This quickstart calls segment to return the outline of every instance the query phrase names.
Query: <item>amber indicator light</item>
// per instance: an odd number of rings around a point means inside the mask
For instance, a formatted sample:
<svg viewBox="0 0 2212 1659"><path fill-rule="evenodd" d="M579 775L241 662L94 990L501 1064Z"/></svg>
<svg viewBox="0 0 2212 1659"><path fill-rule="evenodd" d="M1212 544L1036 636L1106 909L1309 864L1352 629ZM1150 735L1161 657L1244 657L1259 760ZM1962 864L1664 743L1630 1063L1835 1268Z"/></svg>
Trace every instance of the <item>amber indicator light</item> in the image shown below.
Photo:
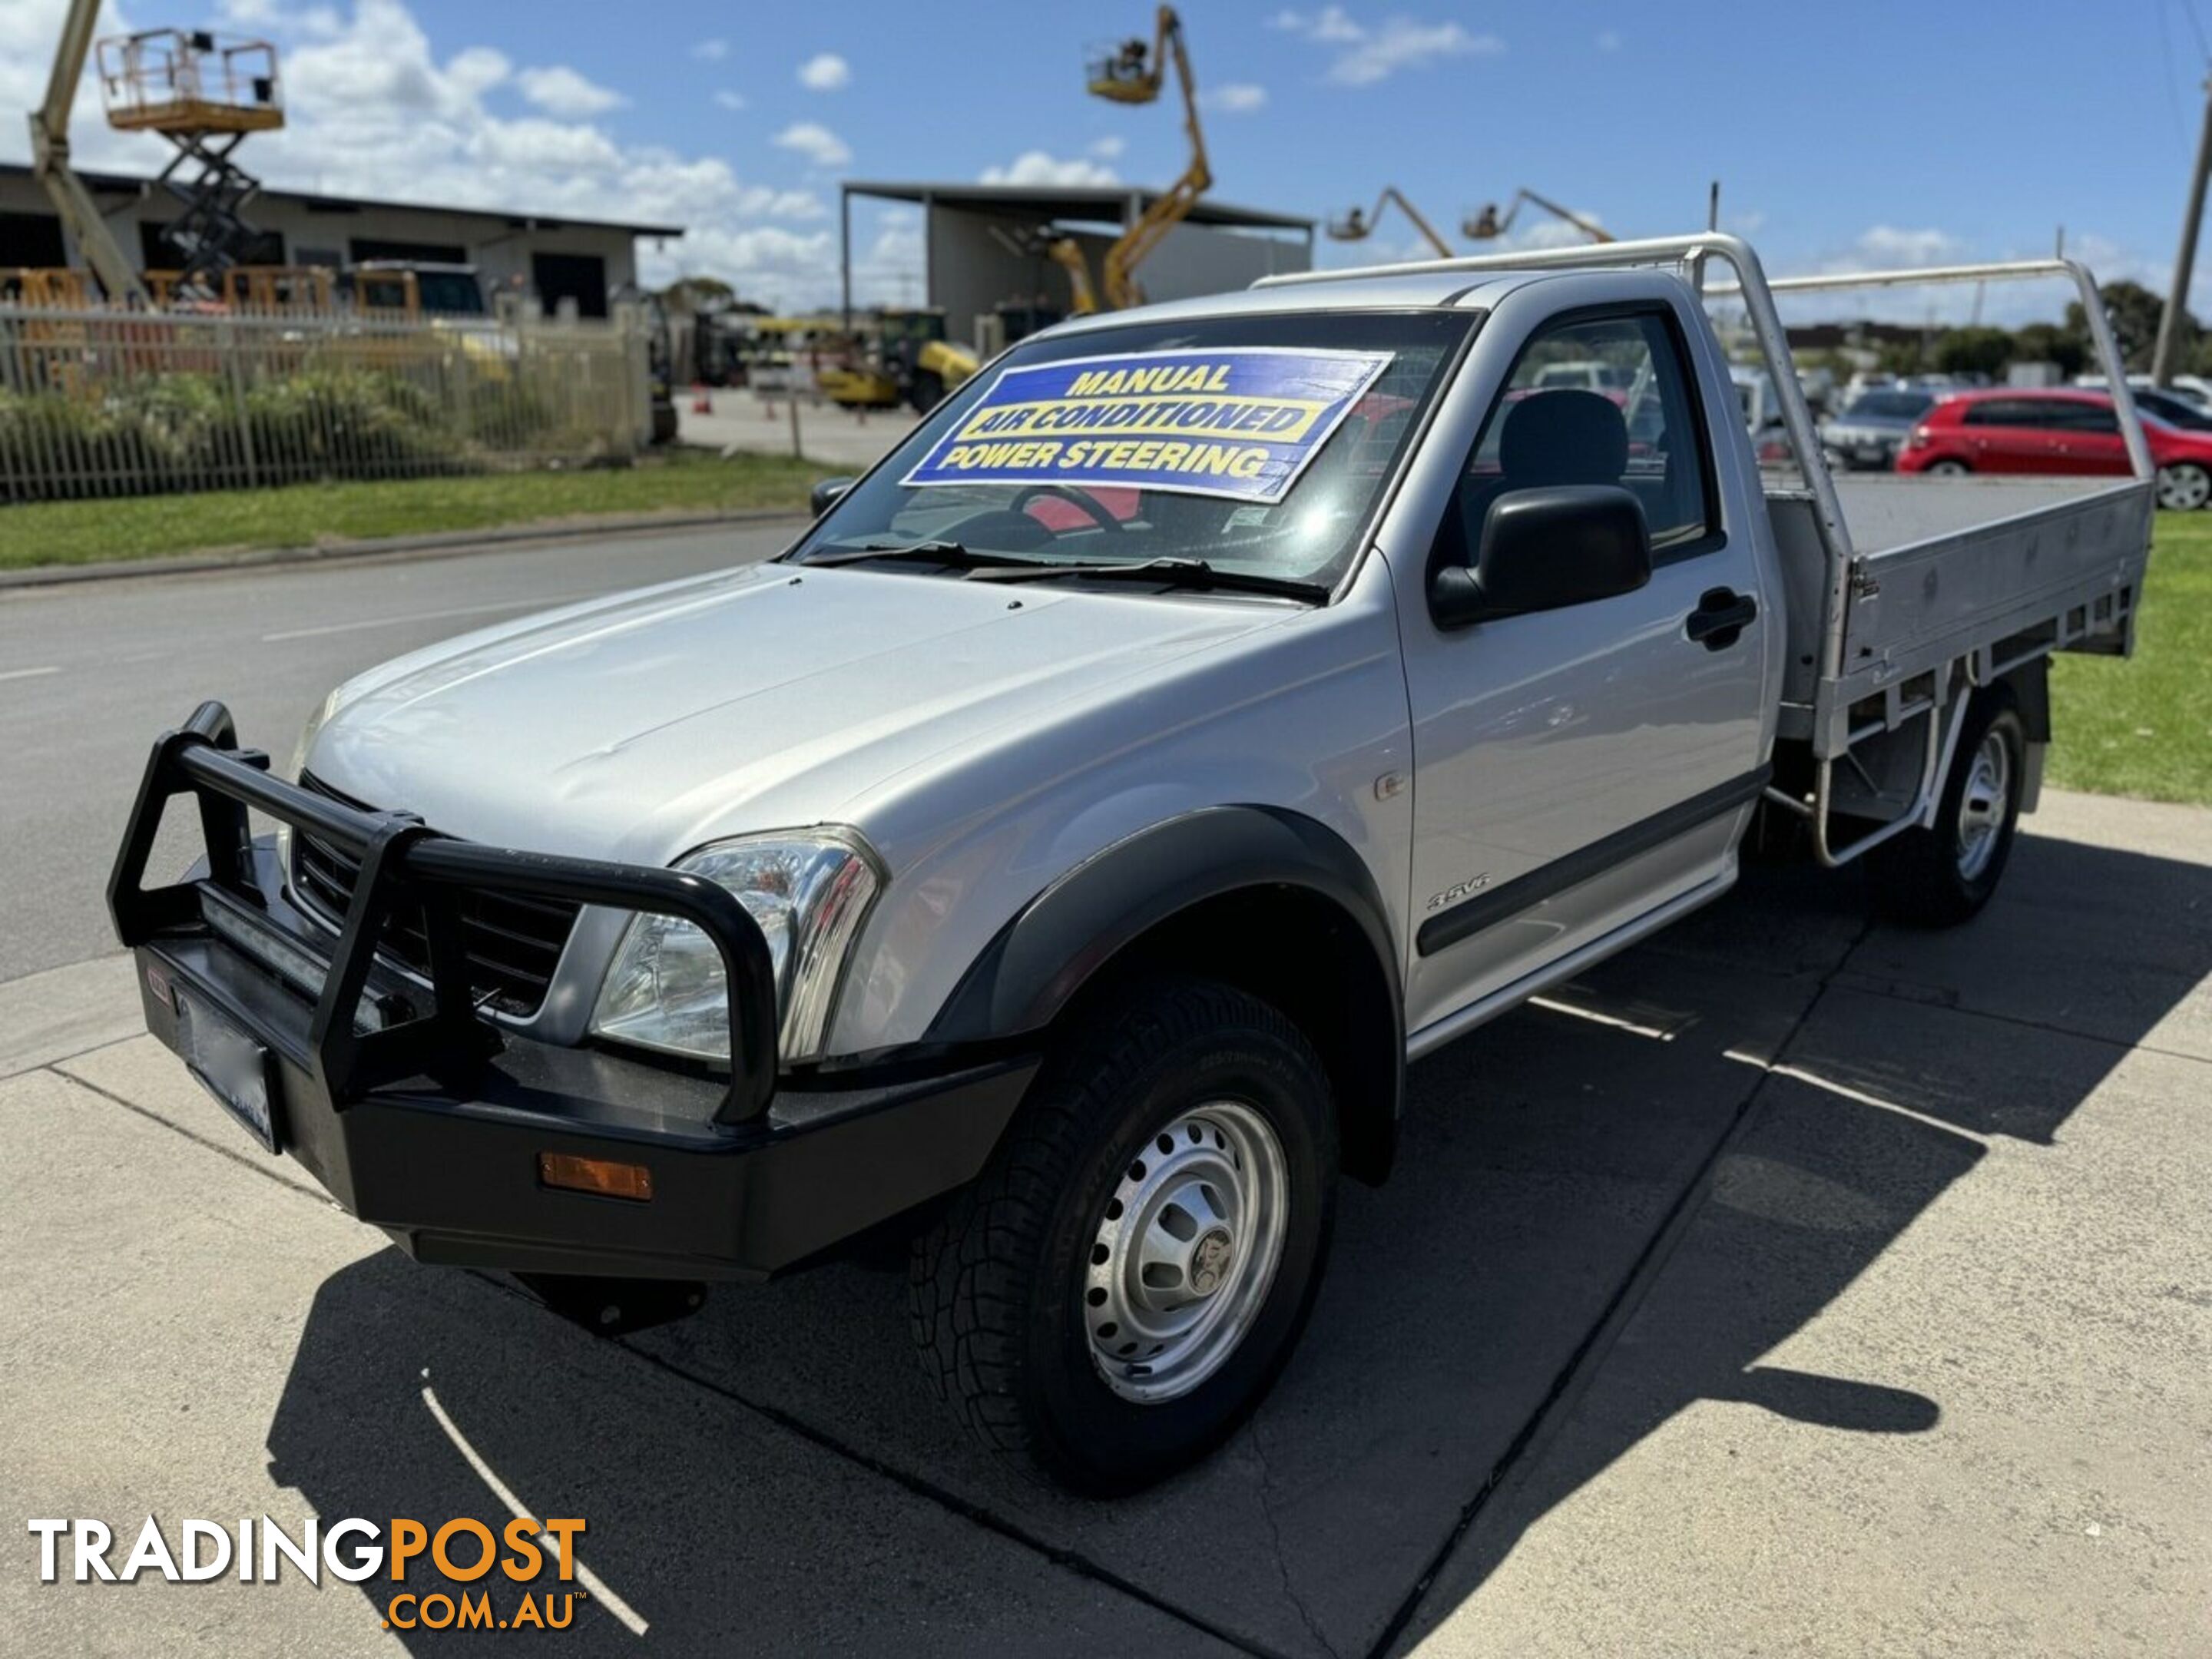
<svg viewBox="0 0 2212 1659"><path fill-rule="evenodd" d="M644 1165L544 1152L538 1156L540 1181L548 1187L639 1201L649 1201L653 1195L651 1170Z"/></svg>

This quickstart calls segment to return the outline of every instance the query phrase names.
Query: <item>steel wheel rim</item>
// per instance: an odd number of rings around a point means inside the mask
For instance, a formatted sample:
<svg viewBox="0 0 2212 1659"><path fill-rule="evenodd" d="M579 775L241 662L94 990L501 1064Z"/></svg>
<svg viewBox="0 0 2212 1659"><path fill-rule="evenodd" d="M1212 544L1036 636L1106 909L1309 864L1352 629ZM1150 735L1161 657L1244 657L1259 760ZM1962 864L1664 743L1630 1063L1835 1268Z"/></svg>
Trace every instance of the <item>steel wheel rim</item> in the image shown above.
<svg viewBox="0 0 2212 1659"><path fill-rule="evenodd" d="M2201 509L2212 496L2212 473L2192 465L2161 469L2157 477L2157 494L2160 505L2169 510L2188 511Z"/></svg>
<svg viewBox="0 0 2212 1659"><path fill-rule="evenodd" d="M1124 1170L1099 1219L1084 1267L1081 1307L1092 1364L1109 1389L1123 1399L1150 1405L1182 1397L1212 1376L1239 1346L1268 1298L1287 1237L1288 1162L1274 1130L1255 1108L1224 1099L1182 1111L1155 1132Z"/></svg>
<svg viewBox="0 0 2212 1659"><path fill-rule="evenodd" d="M2008 794L2012 762L2011 748L1999 731L1986 733L1974 755L1962 793L1958 814L1958 871L1962 878L1972 883L1985 872L1995 854L2009 810Z"/></svg>

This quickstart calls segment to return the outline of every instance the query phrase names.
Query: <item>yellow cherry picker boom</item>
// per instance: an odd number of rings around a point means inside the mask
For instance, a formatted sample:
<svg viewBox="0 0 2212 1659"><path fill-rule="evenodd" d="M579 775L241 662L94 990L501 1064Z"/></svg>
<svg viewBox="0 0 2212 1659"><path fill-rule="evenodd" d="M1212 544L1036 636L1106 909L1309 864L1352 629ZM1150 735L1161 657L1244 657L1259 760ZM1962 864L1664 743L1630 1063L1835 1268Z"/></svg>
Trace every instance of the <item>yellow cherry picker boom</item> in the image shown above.
<svg viewBox="0 0 2212 1659"><path fill-rule="evenodd" d="M1159 97L1171 67L1181 88L1190 155L1183 173L1168 190L1155 198L1104 254L1103 276L1105 307L1117 309L1143 303L1143 293L1133 275L1138 266L1192 210L1212 183L1199 113L1195 84L1180 19L1172 7L1161 5L1157 11L1155 37L1149 47L1141 38L1130 39L1090 64L1087 88L1092 94L1123 104L1151 104Z"/></svg>

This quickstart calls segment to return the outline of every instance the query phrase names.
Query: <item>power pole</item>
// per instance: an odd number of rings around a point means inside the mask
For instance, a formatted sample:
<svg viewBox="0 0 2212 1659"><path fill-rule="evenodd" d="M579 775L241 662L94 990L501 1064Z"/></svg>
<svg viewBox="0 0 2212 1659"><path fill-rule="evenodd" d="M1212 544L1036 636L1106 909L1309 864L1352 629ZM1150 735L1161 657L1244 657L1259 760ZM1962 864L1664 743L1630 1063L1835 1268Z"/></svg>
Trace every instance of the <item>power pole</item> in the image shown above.
<svg viewBox="0 0 2212 1659"><path fill-rule="evenodd" d="M2180 244L2176 260L2172 285L2162 314L2154 353L2152 374L2154 384L2162 387L2170 385L2179 346L2180 318L2185 308L2206 198L2208 176L2212 176L2212 80L2207 80L2205 118L2200 137Z"/></svg>

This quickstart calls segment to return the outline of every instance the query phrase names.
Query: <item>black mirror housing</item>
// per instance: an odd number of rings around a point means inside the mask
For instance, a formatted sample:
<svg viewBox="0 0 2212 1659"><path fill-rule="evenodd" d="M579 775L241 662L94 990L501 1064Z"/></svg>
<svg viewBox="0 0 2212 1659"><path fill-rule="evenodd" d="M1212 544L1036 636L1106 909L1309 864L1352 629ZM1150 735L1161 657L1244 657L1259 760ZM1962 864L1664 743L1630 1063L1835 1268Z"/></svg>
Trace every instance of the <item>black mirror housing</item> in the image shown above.
<svg viewBox="0 0 2212 1659"><path fill-rule="evenodd" d="M1490 504L1472 565L1462 553L1433 561L1429 591L1431 615L1440 628L1458 628L1488 620L1569 606L1636 591L1649 583L1652 568L1650 534L1641 503L1627 489L1607 485L1561 485L1513 490L1498 496ZM1444 538L1463 544L1463 532L1451 525Z"/></svg>
<svg viewBox="0 0 2212 1659"><path fill-rule="evenodd" d="M821 480L813 486L810 498L810 505L813 516L817 519L853 488L857 480L851 477L836 477Z"/></svg>

